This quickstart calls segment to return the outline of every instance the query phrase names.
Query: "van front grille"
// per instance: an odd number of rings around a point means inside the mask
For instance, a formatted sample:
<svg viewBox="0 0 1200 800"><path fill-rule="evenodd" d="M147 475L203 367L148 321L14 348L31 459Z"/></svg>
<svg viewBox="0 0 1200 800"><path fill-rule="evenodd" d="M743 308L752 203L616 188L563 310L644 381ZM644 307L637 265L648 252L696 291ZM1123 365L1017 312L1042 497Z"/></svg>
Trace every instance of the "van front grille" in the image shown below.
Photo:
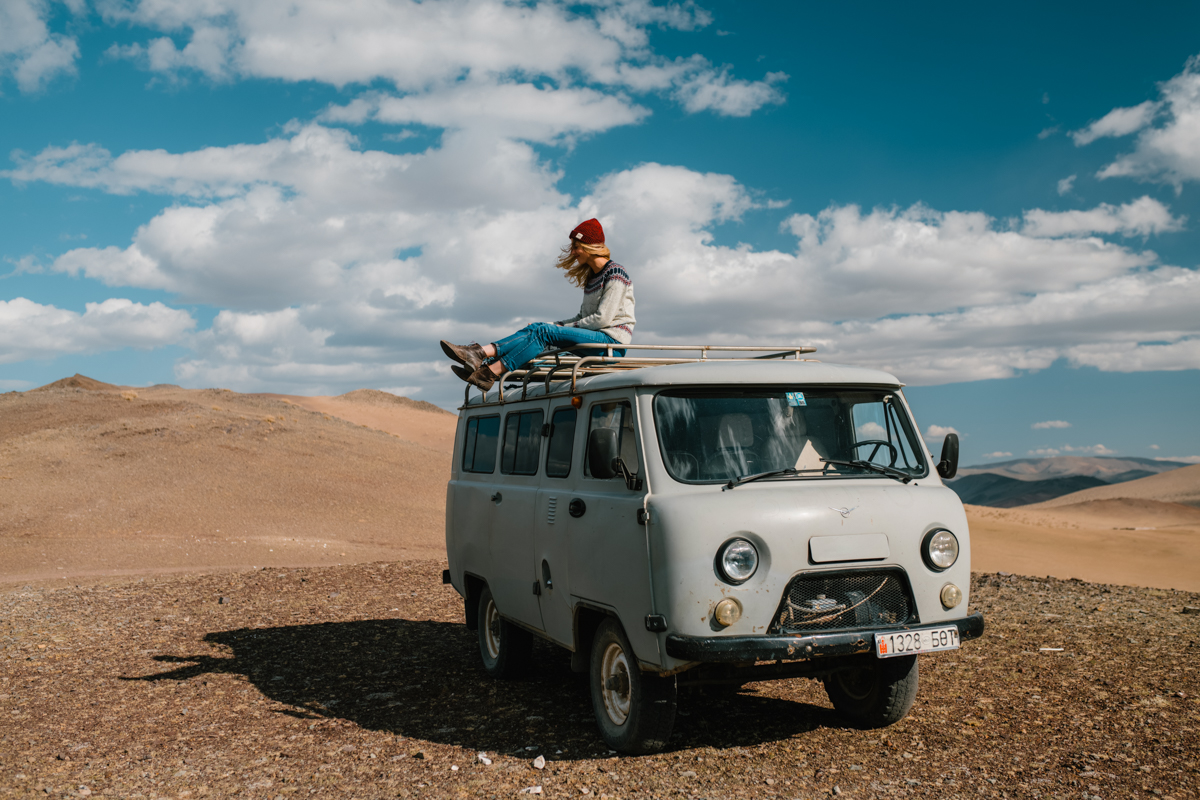
<svg viewBox="0 0 1200 800"><path fill-rule="evenodd" d="M889 627L917 621L906 576L900 570L865 570L854 572L820 573L796 576L788 585L783 600L769 630L773 633L817 632L868 627Z"/></svg>

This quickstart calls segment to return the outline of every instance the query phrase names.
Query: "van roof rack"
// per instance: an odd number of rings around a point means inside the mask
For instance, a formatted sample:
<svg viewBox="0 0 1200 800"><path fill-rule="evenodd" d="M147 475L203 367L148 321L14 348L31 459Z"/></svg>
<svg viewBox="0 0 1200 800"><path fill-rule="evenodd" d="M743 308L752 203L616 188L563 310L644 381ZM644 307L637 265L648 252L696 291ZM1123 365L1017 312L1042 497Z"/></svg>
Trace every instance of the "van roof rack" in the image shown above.
<svg viewBox="0 0 1200 800"><path fill-rule="evenodd" d="M521 386L520 400L526 399L531 380L541 379L545 390L543 396L551 396L551 382L556 374L561 373L560 380L565 383L567 379L566 370L570 370L569 388L555 393L574 394L579 377L659 366L708 361L710 353L730 353L735 355L717 356L721 360L752 360L787 359L802 360L803 355L816 352L816 347L793 345L760 345L744 346L626 344L581 344L557 350L548 350L516 369L504 373L496 379L498 397L493 403L506 403L505 388ZM464 406L469 405L471 384L467 384L464 393ZM650 351L649 355L629 355L627 351ZM597 355L576 355L581 350L597 351ZM487 392L483 392L479 404L489 404ZM625 350L627 355L613 356L613 350ZM682 353L699 353L685 357Z"/></svg>

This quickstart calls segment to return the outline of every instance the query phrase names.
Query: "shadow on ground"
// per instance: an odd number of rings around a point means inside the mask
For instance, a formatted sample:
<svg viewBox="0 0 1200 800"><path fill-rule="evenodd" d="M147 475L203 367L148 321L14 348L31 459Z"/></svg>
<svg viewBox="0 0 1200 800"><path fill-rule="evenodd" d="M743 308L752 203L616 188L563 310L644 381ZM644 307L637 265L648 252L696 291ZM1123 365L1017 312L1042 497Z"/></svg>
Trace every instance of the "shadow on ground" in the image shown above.
<svg viewBox="0 0 1200 800"><path fill-rule="evenodd" d="M205 641L228 648L232 657L194 656L156 656L157 661L181 665L172 671L130 679L144 681L180 681L216 673L242 674L267 697L292 708L280 712L301 717L343 719L369 729L478 750L514 753L527 747L562 749L566 758L608 754L594 723L585 675L571 673L567 651L543 642L535 643L534 665L527 681L495 681L482 672L475 633L461 624L385 619L217 632L205 635ZM822 727L840 727L840 722L829 708L742 693L716 696L694 690L680 692L680 709L670 747L758 745Z"/></svg>

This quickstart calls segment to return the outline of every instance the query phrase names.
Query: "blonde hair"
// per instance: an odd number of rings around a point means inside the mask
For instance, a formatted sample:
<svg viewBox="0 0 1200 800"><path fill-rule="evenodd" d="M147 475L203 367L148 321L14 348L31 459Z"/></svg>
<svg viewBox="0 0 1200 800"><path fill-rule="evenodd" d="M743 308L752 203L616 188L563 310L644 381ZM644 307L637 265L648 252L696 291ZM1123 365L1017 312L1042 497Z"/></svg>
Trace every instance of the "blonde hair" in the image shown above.
<svg viewBox="0 0 1200 800"><path fill-rule="evenodd" d="M589 264L580 262L572 251L576 246L591 256L611 257L610 250L602 243L593 245L580 242L575 242L564 247L556 264L557 268L565 271L567 279L576 286L583 287L593 273Z"/></svg>

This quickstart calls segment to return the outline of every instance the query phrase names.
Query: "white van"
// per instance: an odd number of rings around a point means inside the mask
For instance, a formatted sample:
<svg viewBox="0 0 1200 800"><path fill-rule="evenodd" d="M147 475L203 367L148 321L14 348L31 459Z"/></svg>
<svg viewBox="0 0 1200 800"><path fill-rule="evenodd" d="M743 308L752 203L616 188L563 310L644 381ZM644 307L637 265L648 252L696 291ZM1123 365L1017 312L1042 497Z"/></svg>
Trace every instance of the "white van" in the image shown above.
<svg viewBox="0 0 1200 800"><path fill-rule="evenodd" d="M951 650L983 633L983 615L969 614L970 552L967 520L958 496L941 482L957 469L958 441L951 433L935 468L895 376L876 370L828 364L802 358L810 347L701 347L628 345L625 358L593 345L596 356L550 353L503 377L489 394L467 391L459 418L445 517L449 568L443 578L464 597L467 627L477 630L484 668L495 678L518 678L529 663L533 635L571 650L573 669L589 672L594 712L605 742L622 753L644 753L664 748L673 727L678 686L804 677L822 680L834 708L859 727L880 727L902 719L914 703L918 682L917 654Z"/></svg>

